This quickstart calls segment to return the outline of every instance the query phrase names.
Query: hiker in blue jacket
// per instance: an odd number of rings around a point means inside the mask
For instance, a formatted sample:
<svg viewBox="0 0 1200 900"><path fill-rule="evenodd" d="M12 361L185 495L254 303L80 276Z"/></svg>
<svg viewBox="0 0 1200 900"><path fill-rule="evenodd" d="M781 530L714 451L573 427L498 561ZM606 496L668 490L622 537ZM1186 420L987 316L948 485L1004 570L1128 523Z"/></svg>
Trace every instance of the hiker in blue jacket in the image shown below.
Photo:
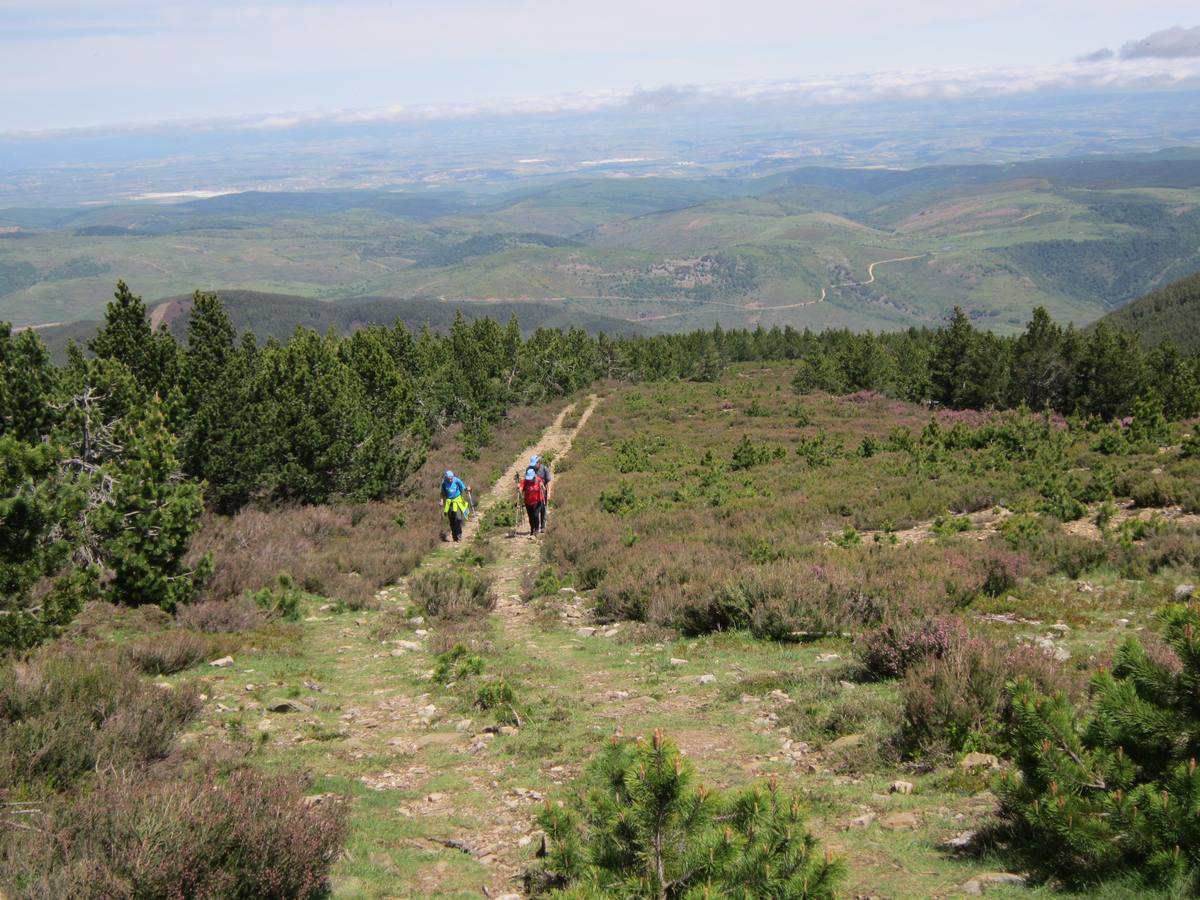
<svg viewBox="0 0 1200 900"><path fill-rule="evenodd" d="M470 490L452 471L446 469L441 485L440 493L443 513L447 515L453 540L459 543L462 539L463 524L470 515L470 505L468 501Z"/></svg>

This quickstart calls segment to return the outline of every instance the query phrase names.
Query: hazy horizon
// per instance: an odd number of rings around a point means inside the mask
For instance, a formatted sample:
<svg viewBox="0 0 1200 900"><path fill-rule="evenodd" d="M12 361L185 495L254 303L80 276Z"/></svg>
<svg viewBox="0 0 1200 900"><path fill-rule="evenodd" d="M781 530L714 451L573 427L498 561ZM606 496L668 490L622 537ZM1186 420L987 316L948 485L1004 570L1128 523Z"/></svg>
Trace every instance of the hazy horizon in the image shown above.
<svg viewBox="0 0 1200 900"><path fill-rule="evenodd" d="M0 133L10 138L76 129L145 128L170 123L222 123L248 129L284 129L317 122L426 121L483 114L521 114L785 98L814 105L894 99L954 99L1077 90L1100 92L1200 87L1200 27L1193 27L1194 6L1180 2L1155 2L1132 9L1121 3L982 3L965 13L949 1L929 0L899 8L873 0L788 4L773 0L747 0L734 8L718 2L637 4L620 0L604 7L519 0L500 4L458 0L430 9L423 4L353 0L349 2L151 3L133 0L102 4L88 0L0 3L0 49L8 63L0 98Z"/></svg>

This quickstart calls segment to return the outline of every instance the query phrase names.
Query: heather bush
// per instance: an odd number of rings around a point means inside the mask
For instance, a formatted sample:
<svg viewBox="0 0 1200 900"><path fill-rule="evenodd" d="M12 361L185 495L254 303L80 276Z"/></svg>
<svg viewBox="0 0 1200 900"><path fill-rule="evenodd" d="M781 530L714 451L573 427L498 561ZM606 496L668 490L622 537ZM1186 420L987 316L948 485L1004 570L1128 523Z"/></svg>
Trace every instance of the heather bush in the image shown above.
<svg viewBox="0 0 1200 900"><path fill-rule="evenodd" d="M731 795L696 785L694 768L658 731L650 742L614 740L591 764L570 799L562 805L547 803L538 820L546 836L546 856L526 879L531 894L578 897L673 898L717 896L740 900L764 897L785 897L803 900L834 897L845 872L842 863L820 852L817 840L805 827L799 799L785 793L774 781Z"/></svg>
<svg viewBox="0 0 1200 900"><path fill-rule="evenodd" d="M983 640L970 639L943 656L927 658L909 669L901 687L905 716L901 737L902 743L911 754L969 749L991 749L995 746L1005 703L1004 687L1008 676L1005 649Z"/></svg>
<svg viewBox="0 0 1200 900"><path fill-rule="evenodd" d="M447 568L418 573L410 582L411 596L429 616L447 620L456 620L475 617L485 614L495 607L496 599L491 578L468 570Z"/></svg>
<svg viewBox="0 0 1200 900"><path fill-rule="evenodd" d="M1026 645L1010 648L982 639L968 639L941 656L929 656L909 669L901 686L905 715L900 737L901 745L911 754L954 752L971 749L1002 750L1006 747L1004 729L1012 720L1012 707L1006 685L1016 679L1026 680L1042 689L1073 697L1081 696L1083 686L1078 676L1038 647Z"/></svg>
<svg viewBox="0 0 1200 900"><path fill-rule="evenodd" d="M153 687L111 653L99 652L95 649L53 645L44 649L26 661L9 663L0 668L0 796L38 795L69 789L90 772L146 765L167 755L177 731L200 711L198 692L192 685L166 690Z"/></svg>
<svg viewBox="0 0 1200 900"><path fill-rule="evenodd" d="M266 616L251 597L244 595L223 600L207 600L178 607L176 611L176 620L180 627L205 633L230 633L254 630L266 621Z"/></svg>
<svg viewBox="0 0 1200 900"><path fill-rule="evenodd" d="M968 633L961 619L951 616L938 616L886 624L863 634L858 642L859 655L868 676L875 679L895 678L902 677L912 666L929 658L941 658L968 641Z"/></svg>
<svg viewBox="0 0 1200 900"><path fill-rule="evenodd" d="M183 778L160 774L112 772L103 775L88 793L53 800L39 822L43 831L35 839L9 839L9 869L0 876L0 885L26 895L108 900L115 898L183 897L294 900L328 895L327 873L336 859L346 832L345 812L340 802L304 803L303 782L295 778L264 775L242 768L223 779L210 772Z"/></svg>
<svg viewBox="0 0 1200 900"><path fill-rule="evenodd" d="M167 675L182 671L199 663L209 656L211 647L210 641L192 631L174 630L160 635L141 639L126 645L122 648L122 656L142 672L149 675Z"/></svg>

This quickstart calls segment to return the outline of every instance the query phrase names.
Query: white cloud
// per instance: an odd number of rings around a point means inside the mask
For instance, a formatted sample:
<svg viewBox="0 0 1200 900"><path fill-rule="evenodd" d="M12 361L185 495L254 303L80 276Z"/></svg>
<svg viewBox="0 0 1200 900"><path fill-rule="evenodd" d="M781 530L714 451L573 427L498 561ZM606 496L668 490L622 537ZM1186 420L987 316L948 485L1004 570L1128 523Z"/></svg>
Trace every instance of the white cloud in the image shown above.
<svg viewBox="0 0 1200 900"><path fill-rule="evenodd" d="M1167 59L1200 58L1200 27L1186 28L1177 26L1150 34L1144 38L1127 42L1120 49L1121 59Z"/></svg>

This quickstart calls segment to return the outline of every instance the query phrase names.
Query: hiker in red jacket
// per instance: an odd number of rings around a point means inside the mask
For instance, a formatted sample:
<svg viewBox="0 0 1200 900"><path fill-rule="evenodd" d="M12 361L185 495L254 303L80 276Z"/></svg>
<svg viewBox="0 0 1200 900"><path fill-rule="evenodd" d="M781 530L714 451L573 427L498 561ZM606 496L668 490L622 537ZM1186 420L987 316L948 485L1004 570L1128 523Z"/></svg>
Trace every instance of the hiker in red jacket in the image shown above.
<svg viewBox="0 0 1200 900"><path fill-rule="evenodd" d="M518 497L525 507L530 525L530 534L532 538L545 531L547 490L546 483L535 466L530 466L525 471L524 475L519 481L517 487Z"/></svg>

